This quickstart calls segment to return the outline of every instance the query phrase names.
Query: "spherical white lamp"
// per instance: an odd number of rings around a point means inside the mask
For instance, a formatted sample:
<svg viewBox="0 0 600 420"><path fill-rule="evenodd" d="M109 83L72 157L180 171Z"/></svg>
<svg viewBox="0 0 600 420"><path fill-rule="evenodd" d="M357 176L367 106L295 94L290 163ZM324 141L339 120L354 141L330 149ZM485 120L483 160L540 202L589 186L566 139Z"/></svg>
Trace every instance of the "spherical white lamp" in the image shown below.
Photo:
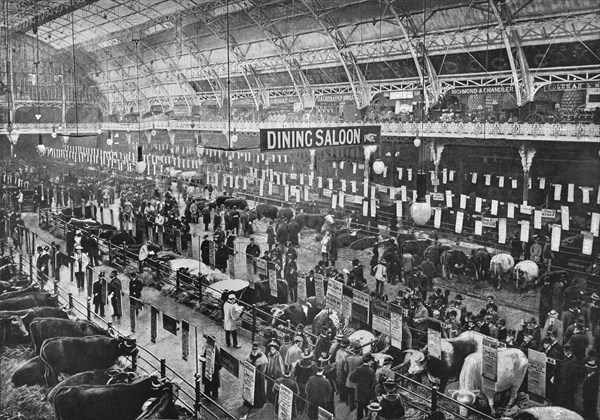
<svg viewBox="0 0 600 420"><path fill-rule="evenodd" d="M426 224L429 220L431 216L432 212L430 204L426 202L425 198L426 188L426 180L427 176L425 172L421 170L417 172L417 198L415 202L411 205L410 210L411 219L413 220L414 224L418 226L422 226Z"/></svg>
<svg viewBox="0 0 600 420"><path fill-rule="evenodd" d="M40 155L44 155L46 151L46 148L43 143L41 134L38 134L38 142L37 149L40 154Z"/></svg>
<svg viewBox="0 0 600 420"><path fill-rule="evenodd" d="M57 137L57 133L54 131L51 133L51 137L55 139Z"/></svg>
<svg viewBox="0 0 600 420"><path fill-rule="evenodd" d="M140 174L143 174L146 170L146 163L143 158L143 155L142 146L138 146L137 155L136 171Z"/></svg>
<svg viewBox="0 0 600 420"><path fill-rule="evenodd" d="M419 146L420 148L421 143L421 139L419 137L415 137L414 141L413 142L414 146L418 148Z"/></svg>
<svg viewBox="0 0 600 420"><path fill-rule="evenodd" d="M231 137L231 142L233 143L237 143L238 139L239 139L237 134L232 134Z"/></svg>
<svg viewBox="0 0 600 420"><path fill-rule="evenodd" d="M384 163L381 159L377 159L373 164L373 172L378 175L380 175L384 172L385 168L385 164Z"/></svg>
<svg viewBox="0 0 600 420"><path fill-rule="evenodd" d="M111 147L113 144L113 140L110 136L109 138L107 138L106 142L109 147Z"/></svg>

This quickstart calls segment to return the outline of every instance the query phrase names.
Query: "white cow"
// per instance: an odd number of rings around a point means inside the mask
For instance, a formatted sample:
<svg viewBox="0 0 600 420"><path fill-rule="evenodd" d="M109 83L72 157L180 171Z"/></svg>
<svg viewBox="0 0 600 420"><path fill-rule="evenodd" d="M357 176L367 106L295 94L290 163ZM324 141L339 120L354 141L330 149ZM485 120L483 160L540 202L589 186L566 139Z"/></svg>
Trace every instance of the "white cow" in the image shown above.
<svg viewBox="0 0 600 420"><path fill-rule="evenodd" d="M492 279L497 282L497 289L500 289L500 285L502 281L507 282L510 275L513 269L515 264L514 259L510 254L502 253L493 256L490 262L490 271L492 275Z"/></svg>
<svg viewBox="0 0 600 420"><path fill-rule="evenodd" d="M511 389L511 395L508 407L514 404L518 390L522 383L527 372L528 360L524 353L521 350L512 348L502 348L498 350L498 362L497 379L494 390L487 387L483 388L482 377L482 354L478 352L470 355L466 358L461 371L459 379L459 391L454 393L461 397L461 392L469 392L474 393L478 391L486 395L493 415L494 411L493 405L495 393ZM461 407L460 414L466 416L467 410Z"/></svg>
<svg viewBox="0 0 600 420"><path fill-rule="evenodd" d="M517 290L526 290L534 284L537 279L539 275L539 269L537 263L529 260L525 260L516 264L513 271L513 275L515 280L515 286Z"/></svg>
<svg viewBox="0 0 600 420"><path fill-rule="evenodd" d="M522 410L524 412L534 415L536 419L541 420L585 420L582 416L577 413L562 407L554 406L547 406L543 407L533 407ZM521 419L519 418L520 413L514 416L515 420Z"/></svg>
<svg viewBox="0 0 600 420"><path fill-rule="evenodd" d="M375 336L370 332L366 330L357 330L351 334L348 338L351 343L354 341L358 342L361 346L363 355L370 353L373 345L366 345L375 341Z"/></svg>

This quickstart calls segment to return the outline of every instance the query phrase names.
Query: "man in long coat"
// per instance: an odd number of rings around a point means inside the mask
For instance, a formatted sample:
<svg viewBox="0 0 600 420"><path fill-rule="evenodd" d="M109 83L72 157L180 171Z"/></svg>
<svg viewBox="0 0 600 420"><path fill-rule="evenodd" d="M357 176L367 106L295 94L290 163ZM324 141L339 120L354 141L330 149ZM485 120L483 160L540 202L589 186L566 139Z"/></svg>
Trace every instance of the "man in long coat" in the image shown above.
<svg viewBox="0 0 600 420"><path fill-rule="evenodd" d="M333 391L330 382L324 375L324 366L317 367L316 375L312 376L308 381L305 388L306 398L309 404L307 415L310 420L318 420L318 407L322 407L330 413L334 414L334 404Z"/></svg>
<svg viewBox="0 0 600 420"><path fill-rule="evenodd" d="M275 403L276 412L278 412L279 400L280 385L286 386L289 389L295 394L293 395L299 395L299 388L297 382L291 377L291 373L292 367L289 365L285 365L284 370L284 376L277 380L276 391L276 405ZM297 414L296 402L297 398L293 398L292 405L292 418L295 418Z"/></svg>
<svg viewBox="0 0 600 420"><path fill-rule="evenodd" d="M97 280L93 283L92 290L92 299L94 306L94 313L103 317L104 317L105 313L104 309L106 300L106 295L107 283L105 277L105 273L101 272Z"/></svg>
<svg viewBox="0 0 600 420"><path fill-rule="evenodd" d="M253 342L251 353L245 358L245 362L249 362L256 367L256 371L254 393L254 403L252 406L248 401L244 401L244 405L262 409L266 401L264 372L268 364L268 360L264 353L259 350L259 343Z"/></svg>
<svg viewBox="0 0 600 420"><path fill-rule="evenodd" d="M208 266L210 265L210 242L208 238L209 236L204 234L204 238L200 246L202 263Z"/></svg>
<svg viewBox="0 0 600 420"><path fill-rule="evenodd" d="M107 291L113 310L113 316L120 318L122 315L122 285L120 280L117 276L118 272L114 269L111 273L111 277L107 287Z"/></svg>
<svg viewBox="0 0 600 420"><path fill-rule="evenodd" d="M267 344L267 356L268 362L265 370L267 401L274 403L276 402L275 385L276 381L282 377L284 372L284 365L283 360L279 351L280 347L278 343L274 341Z"/></svg>

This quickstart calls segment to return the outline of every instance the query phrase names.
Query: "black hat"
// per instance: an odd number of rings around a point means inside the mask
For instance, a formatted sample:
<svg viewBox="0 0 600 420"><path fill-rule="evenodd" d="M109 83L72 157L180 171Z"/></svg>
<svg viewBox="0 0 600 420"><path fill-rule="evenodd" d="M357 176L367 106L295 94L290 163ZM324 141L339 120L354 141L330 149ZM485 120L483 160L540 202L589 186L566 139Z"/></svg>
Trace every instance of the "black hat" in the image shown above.
<svg viewBox="0 0 600 420"><path fill-rule="evenodd" d="M353 259L352 261L352 265L357 265L361 262L357 259Z"/></svg>
<svg viewBox="0 0 600 420"><path fill-rule="evenodd" d="M259 349L259 345L258 342L253 342L252 346L252 350L257 350Z"/></svg>
<svg viewBox="0 0 600 420"><path fill-rule="evenodd" d="M563 346L563 350L571 350L572 352L573 348L573 345L569 343L568 343Z"/></svg>

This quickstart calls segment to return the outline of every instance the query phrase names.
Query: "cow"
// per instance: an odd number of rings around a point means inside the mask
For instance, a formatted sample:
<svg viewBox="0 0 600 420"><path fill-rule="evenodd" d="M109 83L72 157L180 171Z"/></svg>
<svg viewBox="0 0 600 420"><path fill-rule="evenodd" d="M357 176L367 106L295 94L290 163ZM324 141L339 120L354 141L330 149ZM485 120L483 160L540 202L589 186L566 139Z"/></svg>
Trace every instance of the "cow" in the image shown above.
<svg viewBox="0 0 600 420"><path fill-rule="evenodd" d="M496 283L496 288L500 290L501 282L503 281L507 281L510 274L511 274L514 267L514 258L510 254L503 253L497 254L492 257L490 263L490 271L492 276L492 280Z"/></svg>
<svg viewBox="0 0 600 420"><path fill-rule="evenodd" d="M17 275L18 270L17 269L17 265L13 263L10 263L0 266L0 281L10 281L13 277Z"/></svg>
<svg viewBox="0 0 600 420"><path fill-rule="evenodd" d="M474 353L481 353L482 349L482 335L467 330L454 339L441 339L441 359L428 357L422 352L417 350L411 349L403 351L407 354L405 361L410 362L408 373L410 375L420 374L426 370L431 381L435 382L439 381L440 387L440 392L444 392L449 381L454 381L459 378L465 359L470 355Z"/></svg>
<svg viewBox="0 0 600 420"><path fill-rule="evenodd" d="M272 296L269 279L264 281L259 281L254 283L254 289L247 290L242 299L245 302L249 304L257 304L264 301L267 305L283 305L288 303L288 283L284 280L277 280L277 297Z"/></svg>
<svg viewBox="0 0 600 420"><path fill-rule="evenodd" d="M0 311L0 328L7 328L9 323L18 331L23 338L29 336L29 330L30 324L34 319L54 317L57 318L68 319L69 315L71 311L68 311L63 308L47 307L38 307L17 311Z"/></svg>
<svg viewBox="0 0 600 420"><path fill-rule="evenodd" d="M48 385L55 385L59 373L74 374L89 370L108 368L114 364L119 356L129 356L137 354L135 340L124 338L113 338L101 336L91 336L87 337L59 337L51 338L43 342L40 352L40 356L46 365L45 376Z"/></svg>
<svg viewBox="0 0 600 420"><path fill-rule="evenodd" d="M458 249L444 251L441 255L440 261L442 273L444 279L452 278L456 273L464 273L468 258L466 254L462 250Z"/></svg>
<svg viewBox="0 0 600 420"><path fill-rule="evenodd" d="M46 401L54 405L55 397L59 390L66 387L84 385L110 385L118 383L131 383L135 378L135 373L119 369L112 368L108 369L87 371L72 375L64 379L51 390L46 397ZM42 372L42 379L43 377L43 370Z"/></svg>
<svg viewBox="0 0 600 420"><path fill-rule="evenodd" d="M447 245L443 245L438 243L434 243L426 248L423 253L423 258L430 261L436 266L440 263L440 259L443 252L449 250L449 248Z"/></svg>
<svg viewBox="0 0 600 420"><path fill-rule="evenodd" d="M58 420L69 420L73 419L84 420L98 420L102 419L123 420L134 419L141 414L144 402L150 398L160 396L166 388L173 386L156 378L155 375L136 381L130 384L98 385L88 385L64 387L59 390L54 397L54 408Z"/></svg>
<svg viewBox="0 0 600 420"><path fill-rule="evenodd" d="M330 331L330 334L333 338L339 332L343 330L344 326L344 319L341 313L330 309L324 308L316 315L312 323L312 331L316 334L321 331L322 326L328 327Z"/></svg>
<svg viewBox="0 0 600 420"><path fill-rule="evenodd" d="M225 205L225 202L230 199L234 199L235 197L223 195L224 196L217 196L214 200L209 203L209 207L212 209L218 209L223 205Z"/></svg>
<svg viewBox="0 0 600 420"><path fill-rule="evenodd" d="M432 244L432 240L422 240L412 239L414 240L409 240L398 243L402 254L409 253L415 256L415 260L416 264L420 264L423 257L426 249Z"/></svg>
<svg viewBox="0 0 600 420"><path fill-rule="evenodd" d="M324 216L320 214L308 214L300 213L295 216L294 220L298 225L300 230L306 227L307 228L312 229L318 232L320 232L325 222Z"/></svg>
<svg viewBox="0 0 600 420"><path fill-rule="evenodd" d="M565 408L557 406L540 406L538 407L530 407L518 412L512 416L513 420L554 420L558 419L571 420L585 420L582 416L575 412Z"/></svg>
<svg viewBox="0 0 600 420"><path fill-rule="evenodd" d="M244 210L248 208L248 204L247 204L246 200L238 198L229 198L225 200L224 199L224 204L227 209L231 209L235 206L238 210Z"/></svg>
<svg viewBox="0 0 600 420"><path fill-rule="evenodd" d="M477 249L473 249L471 255L469 259L469 265L471 265L475 273L475 278L478 280L485 280L488 274L490 268L491 256L488 251L484 248L479 248Z"/></svg>
<svg viewBox="0 0 600 420"><path fill-rule="evenodd" d="M4 293L0 295L0 301L3 300L11 299L17 297L27 295L34 292L41 292L40 288L37 285L33 284L28 287L24 289L13 291L9 291Z"/></svg>
<svg viewBox="0 0 600 420"><path fill-rule="evenodd" d="M534 262L529 260L521 261L515 265L513 270L513 274L515 281L515 287L517 291L525 291L529 288L534 286L538 278L539 274L539 269L538 264Z"/></svg>
<svg viewBox="0 0 600 420"><path fill-rule="evenodd" d="M11 380L14 386L15 387L39 385L46 385L44 374L45 370L45 365L40 357L36 356L17 368L12 375Z"/></svg>
<svg viewBox="0 0 600 420"><path fill-rule="evenodd" d="M274 220L277 218L278 210L277 206L263 203L259 203L254 210L250 211L250 221L259 220L263 218L268 218Z"/></svg>
<svg viewBox="0 0 600 420"><path fill-rule="evenodd" d="M497 379L493 390L488 387L483 388L482 381L482 354L478 352L470 355L466 357L459 378L459 390L464 390L473 391L478 390L485 394L488 400L493 416L495 411L493 406L495 394L507 390L511 390L510 399L508 403L509 407L513 405L517 396L517 392L523 381L528 367L528 360L526 356L520 349L512 348L500 348L497 354ZM466 409L461 408L461 415L466 416Z"/></svg>
<svg viewBox="0 0 600 420"><path fill-rule="evenodd" d="M52 295L48 293L40 292L34 292L27 295L17 297L12 299L0 300L0 311L14 311L42 306L58 307L58 295Z"/></svg>
<svg viewBox="0 0 600 420"><path fill-rule="evenodd" d="M0 298L2 298L3 297L5 293L12 292L16 290L10 282L4 281L0 281Z"/></svg>
<svg viewBox="0 0 600 420"><path fill-rule="evenodd" d="M376 339L372 332L365 330L357 330L348 336L349 342L357 342L360 346L362 350L362 354L365 355L371 353L372 349L372 345L376 340Z"/></svg>
<svg viewBox="0 0 600 420"><path fill-rule="evenodd" d="M292 208L286 207L287 208L282 208L278 210L277 218L283 219L287 221L291 220L294 216L294 211Z"/></svg>
<svg viewBox="0 0 600 420"><path fill-rule="evenodd" d="M488 398L483 395L483 397L480 391L458 390L452 391L451 397L460 403L468 406L471 408L489 416L492 414L492 409L489 404Z"/></svg>
<svg viewBox="0 0 600 420"><path fill-rule="evenodd" d="M110 332L109 330L102 328L87 320L76 320L53 318L43 318L39 319L34 319L30 324L29 329L36 355L40 355L40 349L45 340L54 337L80 337L100 335L108 336Z"/></svg>
<svg viewBox="0 0 600 420"><path fill-rule="evenodd" d="M175 419L180 418L180 410L186 410L182 407L174 404L178 397L178 388L174 383L173 386L164 390L160 396L147 401L142 408L142 414L135 420L154 419Z"/></svg>
<svg viewBox="0 0 600 420"><path fill-rule="evenodd" d="M286 322L295 327L299 324L306 325L312 324L316 316L320 313L323 308L323 304L317 303L315 296L307 299L307 303L292 303L285 305L280 305L271 309L271 313L273 318L272 325L275 326Z"/></svg>

